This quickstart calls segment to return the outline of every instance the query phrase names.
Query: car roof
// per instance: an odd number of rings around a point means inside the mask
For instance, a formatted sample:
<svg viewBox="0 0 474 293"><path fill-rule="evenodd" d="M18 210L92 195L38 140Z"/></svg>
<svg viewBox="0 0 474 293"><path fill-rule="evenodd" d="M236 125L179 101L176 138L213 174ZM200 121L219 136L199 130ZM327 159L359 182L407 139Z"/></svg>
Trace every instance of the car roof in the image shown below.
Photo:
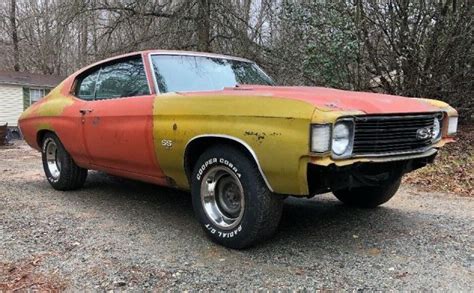
<svg viewBox="0 0 474 293"><path fill-rule="evenodd" d="M240 61L244 62L255 63L255 62L244 58L226 55L204 52L187 51L173 50L144 50L140 51L137 51L119 55L104 59L89 65L77 71L73 75L75 76L81 73L86 71L91 68L101 64L120 59L128 57L146 54L147 55L171 55L194 56L198 56L214 58L226 59Z"/></svg>
<svg viewBox="0 0 474 293"><path fill-rule="evenodd" d="M194 56L198 56L216 58L235 60L240 61L253 63L255 62L244 58L233 56L221 54L212 53L204 52L189 51L171 50L149 50L147 51L141 51L141 53L147 53L153 55L175 55Z"/></svg>

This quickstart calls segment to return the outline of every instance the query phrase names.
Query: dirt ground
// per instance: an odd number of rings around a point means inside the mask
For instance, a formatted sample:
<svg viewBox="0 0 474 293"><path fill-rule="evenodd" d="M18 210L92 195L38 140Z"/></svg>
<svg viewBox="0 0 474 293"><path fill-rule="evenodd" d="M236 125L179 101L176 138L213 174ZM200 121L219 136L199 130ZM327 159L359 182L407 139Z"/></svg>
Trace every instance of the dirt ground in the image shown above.
<svg viewBox="0 0 474 293"><path fill-rule="evenodd" d="M18 289L75 289L106 290L115 289L132 291L174 289L276 289L399 290L474 291L474 198L445 193L423 192L405 184L393 200L376 210L364 210L345 207L328 194L312 199L287 199L280 228L273 239L256 247L242 251L230 250L214 244L208 240L194 218L189 194L182 192L118 178L91 171L84 189L72 192L60 192L52 189L43 176L39 154L22 144L13 147L0 149L0 291Z"/></svg>

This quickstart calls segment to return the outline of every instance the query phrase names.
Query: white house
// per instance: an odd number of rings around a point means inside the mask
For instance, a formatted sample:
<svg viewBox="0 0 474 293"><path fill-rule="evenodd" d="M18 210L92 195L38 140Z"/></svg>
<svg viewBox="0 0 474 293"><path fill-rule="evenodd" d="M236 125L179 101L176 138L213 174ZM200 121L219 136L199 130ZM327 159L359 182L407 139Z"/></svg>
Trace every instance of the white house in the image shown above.
<svg viewBox="0 0 474 293"><path fill-rule="evenodd" d="M59 76L35 74L22 72L0 71L0 125L7 123L9 127L17 127L17 120L22 112L33 103L37 101L47 94L54 87L61 82L64 78Z"/></svg>

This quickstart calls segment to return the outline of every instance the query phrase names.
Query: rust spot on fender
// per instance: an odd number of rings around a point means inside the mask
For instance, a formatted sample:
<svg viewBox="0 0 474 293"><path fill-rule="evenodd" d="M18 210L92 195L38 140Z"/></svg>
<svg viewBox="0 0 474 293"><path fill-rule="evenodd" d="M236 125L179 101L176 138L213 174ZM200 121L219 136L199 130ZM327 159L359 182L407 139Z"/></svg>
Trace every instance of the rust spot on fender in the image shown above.
<svg viewBox="0 0 474 293"><path fill-rule="evenodd" d="M266 137L268 135L264 132L257 132L249 131L245 131L244 134L246 136L254 136L256 138L257 142L261 143Z"/></svg>

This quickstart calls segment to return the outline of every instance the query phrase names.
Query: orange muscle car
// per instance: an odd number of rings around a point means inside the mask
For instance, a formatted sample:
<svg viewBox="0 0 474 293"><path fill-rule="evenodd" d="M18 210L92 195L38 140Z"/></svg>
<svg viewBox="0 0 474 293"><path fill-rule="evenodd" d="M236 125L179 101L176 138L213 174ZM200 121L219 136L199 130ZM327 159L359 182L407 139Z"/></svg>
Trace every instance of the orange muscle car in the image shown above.
<svg viewBox="0 0 474 293"><path fill-rule="evenodd" d="M47 180L57 190L74 190L84 185L88 170L99 170L115 175L191 191L194 210L204 230L211 239L223 245L234 248L247 247L271 235L277 227L281 216L283 200L287 195L308 197L330 191L345 204L369 208L385 203L396 193L403 175L432 162L439 148L453 140L457 126L457 111L441 101L313 87L278 87L254 62L240 58L213 54L175 51L144 51L119 56L96 63L71 75L43 99L30 107L20 116L19 125L27 143L42 152L43 165Z"/></svg>

